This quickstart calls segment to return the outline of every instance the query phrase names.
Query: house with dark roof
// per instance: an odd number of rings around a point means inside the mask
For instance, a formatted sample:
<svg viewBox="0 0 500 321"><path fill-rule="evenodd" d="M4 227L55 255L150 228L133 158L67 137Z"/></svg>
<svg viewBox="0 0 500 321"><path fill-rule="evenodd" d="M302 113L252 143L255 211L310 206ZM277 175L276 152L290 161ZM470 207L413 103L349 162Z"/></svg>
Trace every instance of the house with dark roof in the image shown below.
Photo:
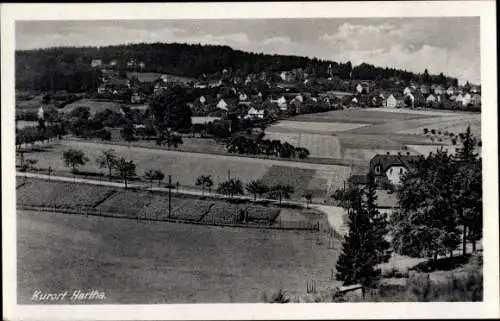
<svg viewBox="0 0 500 321"><path fill-rule="evenodd" d="M377 184L383 184L388 181L394 185L399 185L401 181L402 176L406 173L415 161L419 160L421 156L415 155L410 155L408 152L405 156L400 153L396 154L389 154L378 154L373 157L370 162L370 168L375 175L375 179Z"/></svg>

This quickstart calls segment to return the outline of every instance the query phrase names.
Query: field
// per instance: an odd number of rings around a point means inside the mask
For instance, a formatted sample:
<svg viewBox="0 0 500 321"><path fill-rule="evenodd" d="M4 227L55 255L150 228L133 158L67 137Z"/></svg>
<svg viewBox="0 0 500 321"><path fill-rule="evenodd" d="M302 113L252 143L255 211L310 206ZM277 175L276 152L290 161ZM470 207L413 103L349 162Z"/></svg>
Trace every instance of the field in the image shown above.
<svg viewBox="0 0 500 321"><path fill-rule="evenodd" d="M290 296L304 294L309 279L328 280L337 258L339 245L330 250L322 238L327 236L319 233L215 227L170 223L148 223L99 217L17 211L17 262L18 304L30 304L34 289L42 289L47 292L56 292L75 289L97 289L105 292L107 300L88 302L97 304L209 303L214 302L261 302L262 293L270 294L283 287Z"/></svg>
<svg viewBox="0 0 500 321"><path fill-rule="evenodd" d="M220 182L227 180L228 176L240 178L244 183L261 178L267 174L273 178L268 183L279 182L278 178L271 171L273 166L282 166L288 168L288 176L294 176L302 170L312 170L311 175L316 178L328 173L327 179L323 180L324 186L321 181L316 179L314 185L308 188L315 190L327 190L331 184L341 185L349 175L350 171L349 167L343 166L306 163L241 157L170 151L159 149L152 149L74 141L61 141L59 144L45 151L25 154L27 158L38 159L37 167L42 168L52 167L54 171L69 171L65 165L62 158L63 151L70 148L75 148L83 151L90 161L79 169L82 171L96 173L107 173L107 169L100 169L94 160L105 150L113 148L118 155L134 161L137 166L137 174L141 177L148 168L159 169L167 175L172 175L172 181L184 186L194 187L196 178L202 175L212 175L215 189ZM296 187L298 197L302 197L303 189ZM330 177L335 177L339 182L329 182Z"/></svg>
<svg viewBox="0 0 500 321"><path fill-rule="evenodd" d="M83 99L67 105L59 111L65 113L70 113L74 109L78 107L88 107L90 111L91 115L95 115L97 112L101 112L107 109L109 109L115 112L119 112L122 106L128 106L132 108L144 109L147 105L130 105L116 102L108 101L101 101L89 99Z"/></svg>
<svg viewBox="0 0 500 321"><path fill-rule="evenodd" d="M133 76L139 77L138 78L141 83L142 82L152 82L160 78L160 77L165 74L158 73L148 72L127 72L127 77L129 78ZM168 79L169 79L180 82L185 83L189 82L194 80L195 79L184 77L176 76L168 74L167 73Z"/></svg>
<svg viewBox="0 0 500 321"><path fill-rule="evenodd" d="M266 130L266 138L277 139L309 149L311 157L339 159L352 162L361 161L367 163L376 154L394 153L398 152L418 154L422 151L432 150L448 144L448 142L433 142L422 133L424 129L457 133L462 132L469 126L474 134L479 138L481 131L481 115L476 113L464 113L445 111L394 109L358 109L352 108L350 109L313 114L299 115L273 125ZM413 148L409 146L424 146L421 148Z"/></svg>

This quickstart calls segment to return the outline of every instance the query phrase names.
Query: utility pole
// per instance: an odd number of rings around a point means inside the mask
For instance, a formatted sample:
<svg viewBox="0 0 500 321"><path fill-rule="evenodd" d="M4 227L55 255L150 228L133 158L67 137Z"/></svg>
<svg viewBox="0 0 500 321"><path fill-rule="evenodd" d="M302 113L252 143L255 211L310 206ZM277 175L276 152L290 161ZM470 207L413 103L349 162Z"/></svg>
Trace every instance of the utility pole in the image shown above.
<svg viewBox="0 0 500 321"><path fill-rule="evenodd" d="M228 169L228 180L232 179L231 178L230 173L230 169Z"/></svg>
<svg viewBox="0 0 500 321"><path fill-rule="evenodd" d="M169 203L168 212L168 218L172 217L171 216L171 192L172 186L171 179L171 175L169 175L169 178L168 189L169 190L168 195L169 201L168 205Z"/></svg>

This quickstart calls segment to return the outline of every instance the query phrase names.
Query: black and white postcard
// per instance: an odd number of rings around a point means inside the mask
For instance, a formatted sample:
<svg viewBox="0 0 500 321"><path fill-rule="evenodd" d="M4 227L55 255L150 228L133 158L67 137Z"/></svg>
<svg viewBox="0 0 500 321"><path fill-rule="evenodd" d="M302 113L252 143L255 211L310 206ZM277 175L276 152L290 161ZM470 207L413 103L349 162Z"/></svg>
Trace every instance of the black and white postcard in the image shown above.
<svg viewBox="0 0 500 321"><path fill-rule="evenodd" d="M2 6L2 201L5 320L130 319L256 319L335 318L498 317L498 202L495 4L490 1L447 1L439 2L116 4L23 4Z"/></svg>

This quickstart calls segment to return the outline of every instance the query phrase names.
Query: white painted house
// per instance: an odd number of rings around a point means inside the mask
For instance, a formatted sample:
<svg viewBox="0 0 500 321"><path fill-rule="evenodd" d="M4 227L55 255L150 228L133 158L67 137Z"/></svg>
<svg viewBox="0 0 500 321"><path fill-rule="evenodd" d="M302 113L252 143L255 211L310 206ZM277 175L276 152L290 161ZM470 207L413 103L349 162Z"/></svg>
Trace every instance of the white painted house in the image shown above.
<svg viewBox="0 0 500 321"><path fill-rule="evenodd" d="M203 96L202 95L199 99L199 100L201 104L205 104L206 102L206 98Z"/></svg>
<svg viewBox="0 0 500 321"><path fill-rule="evenodd" d="M426 102L429 103L435 103L437 100L436 96L435 96L432 94L431 94L426 98Z"/></svg>
<svg viewBox="0 0 500 321"><path fill-rule="evenodd" d="M392 94L387 98L386 103L386 107L389 108L396 108L397 106L397 99L395 98L393 94Z"/></svg>
<svg viewBox="0 0 500 321"><path fill-rule="evenodd" d="M216 107L220 109L228 111L227 103L222 99L217 103Z"/></svg>
<svg viewBox="0 0 500 321"><path fill-rule="evenodd" d="M247 118L257 118L261 119L264 118L264 109L259 110L253 107L251 107L248 111L246 117Z"/></svg>
<svg viewBox="0 0 500 321"><path fill-rule="evenodd" d="M374 173L376 182L387 180L394 185L399 185L403 176L408 170L412 166L412 162L418 160L419 156L406 154L408 155L388 155L390 154L385 155L377 154L371 159L370 164L370 168Z"/></svg>
<svg viewBox="0 0 500 321"><path fill-rule="evenodd" d="M472 100L472 95L471 97L470 93L466 93L463 97L462 104L464 106L466 106L470 104Z"/></svg>

